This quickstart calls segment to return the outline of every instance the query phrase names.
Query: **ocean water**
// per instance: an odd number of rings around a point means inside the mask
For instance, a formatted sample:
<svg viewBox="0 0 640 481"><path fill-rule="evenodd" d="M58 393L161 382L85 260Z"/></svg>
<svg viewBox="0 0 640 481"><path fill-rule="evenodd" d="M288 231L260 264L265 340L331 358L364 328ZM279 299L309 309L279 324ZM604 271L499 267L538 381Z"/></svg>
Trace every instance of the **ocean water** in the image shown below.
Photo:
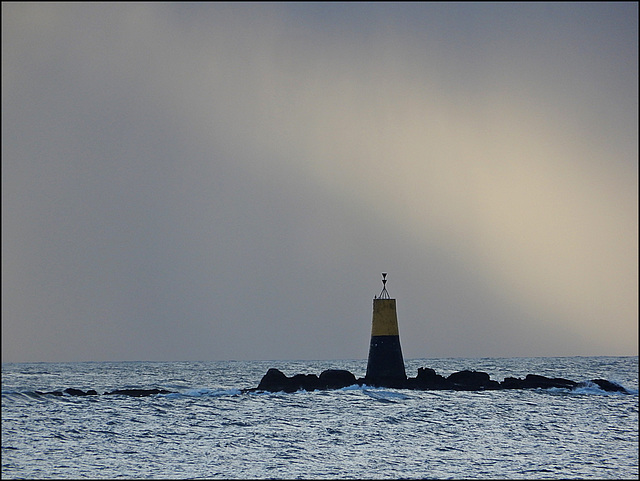
<svg viewBox="0 0 640 481"><path fill-rule="evenodd" d="M465 369L485 371L496 381L531 373L580 381L602 378L622 384L631 394L608 393L591 386L575 390L556 389L514 390L472 392L400 390L354 386L339 390L289 393L241 392L257 385L270 366L277 368L289 376L300 373L318 374L326 369L346 369L363 378L367 360L327 361L10 363L2 365L2 478L95 478L322 479L498 479L638 479L638 357L572 357L554 358L413 359L405 361L408 376L415 377L418 367L431 367L444 376ZM178 393L137 398L122 396L39 396L34 391L63 390L68 387L102 392L131 388L164 388Z"/></svg>

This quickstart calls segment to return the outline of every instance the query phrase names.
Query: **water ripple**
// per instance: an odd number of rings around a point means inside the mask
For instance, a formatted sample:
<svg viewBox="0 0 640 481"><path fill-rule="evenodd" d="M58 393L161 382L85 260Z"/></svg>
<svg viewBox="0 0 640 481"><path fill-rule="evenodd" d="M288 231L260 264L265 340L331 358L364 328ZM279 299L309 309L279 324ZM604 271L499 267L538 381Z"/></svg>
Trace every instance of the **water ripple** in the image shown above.
<svg viewBox="0 0 640 481"><path fill-rule="evenodd" d="M590 390L579 392L541 390L480 392L428 392L352 387L336 391L284 393L242 393L237 388L255 386L270 363L106 363L47 365L46 374L38 375L20 365L13 371L3 366L2 478L238 478L247 479L282 478L292 479L417 478L631 478L638 475L638 401L637 394L624 396ZM637 382L637 360L584 358L563 362L535 360L536 370L521 360L479 360L510 376L533 371L570 378L606 378L597 366L617 375L627 386ZM65 384L106 391L124 387L117 382L127 378L127 384L136 387L175 385L179 393L146 398L103 396L80 398L29 395L24 393L64 388L58 383L65 377L73 381ZM336 366L301 362L289 364L287 374L319 371ZM470 361L443 360L438 372L468 367ZM356 372L362 364L344 362L339 366Z"/></svg>

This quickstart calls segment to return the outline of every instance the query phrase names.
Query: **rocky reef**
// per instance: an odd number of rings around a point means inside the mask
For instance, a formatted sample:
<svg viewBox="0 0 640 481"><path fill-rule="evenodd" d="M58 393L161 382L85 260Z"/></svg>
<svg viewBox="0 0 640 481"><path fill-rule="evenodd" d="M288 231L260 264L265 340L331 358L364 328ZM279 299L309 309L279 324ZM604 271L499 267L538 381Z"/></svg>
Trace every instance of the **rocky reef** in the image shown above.
<svg viewBox="0 0 640 481"><path fill-rule="evenodd" d="M432 368L419 368L416 378L396 379L389 382L372 382L364 378L357 378L351 372L344 370L325 370L318 376L314 374L297 374L289 378L277 369L271 367L262 378L257 388L250 389L244 391L294 392L301 390L311 391L315 390L338 389L353 385L419 390L443 390L466 391L497 390L511 389L560 388L572 389L594 385L605 391L628 393L625 388L615 383L602 379L596 379L585 382L578 382L561 378L551 378L539 375L529 374L523 379L511 377L507 377L501 382L491 380L489 374L484 372L465 370L453 373L447 377L437 374Z"/></svg>
<svg viewBox="0 0 640 481"><path fill-rule="evenodd" d="M529 374L524 378L507 377L501 382L491 380L489 374L479 371L465 370L453 373L446 377L438 374L432 368L419 368L416 378L397 379L380 381L357 377L347 370L331 369L323 371L319 376L315 374L299 374L289 377L277 369L271 367L263 377L256 388L244 389L240 392L250 392L261 391L290 393L302 390L308 391L338 389L354 385L415 390L440 390L469 391L548 388L560 388L573 389L595 385L603 391L612 392L629 393L624 387L607 380L599 379L583 382L578 382L561 378L551 378L539 375ZM103 395L122 395L132 397L141 397L174 393L168 390L153 388L155 389L118 389L103 393ZM47 392L35 391L36 395L73 396L98 396L98 392L92 389L85 391L73 388L68 388L63 391L53 391Z"/></svg>
<svg viewBox="0 0 640 481"><path fill-rule="evenodd" d="M105 392L104 395L123 395L131 397L142 397L160 394L168 394L173 392L162 389L117 389L110 392ZM74 396L94 396L98 395L97 391L92 389L85 391L73 388L68 388L63 391L53 391L47 392L35 391L35 394L40 395L50 395L61 396L65 395Z"/></svg>

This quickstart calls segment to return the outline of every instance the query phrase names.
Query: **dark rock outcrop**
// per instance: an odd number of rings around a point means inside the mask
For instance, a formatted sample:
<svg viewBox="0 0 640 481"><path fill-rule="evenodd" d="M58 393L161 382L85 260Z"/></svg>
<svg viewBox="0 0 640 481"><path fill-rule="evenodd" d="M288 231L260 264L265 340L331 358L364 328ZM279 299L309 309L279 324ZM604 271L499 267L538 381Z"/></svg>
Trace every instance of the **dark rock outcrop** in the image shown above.
<svg viewBox="0 0 640 481"><path fill-rule="evenodd" d="M149 396L159 394L167 394L173 392L162 389L124 389L118 390L118 389L111 392L105 392L104 395L124 395L134 397L138 397ZM47 392L35 391L35 394L42 395L47 395L62 396L66 394L70 396L78 397L87 396L95 396L99 394L96 391L92 389L86 391L86 392L79 389L72 388L68 388L63 391L55 391Z"/></svg>
<svg viewBox="0 0 640 481"><path fill-rule="evenodd" d="M447 377L447 381L451 384L451 389L462 390L473 390L498 389L500 386L498 382L491 380L488 374L483 372L464 370L465 371L456 372Z"/></svg>
<svg viewBox="0 0 640 481"><path fill-rule="evenodd" d="M64 392L60 391L56 391L46 392L35 391L36 394L41 395L47 395L62 396L65 394L72 396L90 396L99 395L96 391L91 389L85 392L79 389L72 388L68 388L64 390Z"/></svg>
<svg viewBox="0 0 640 481"><path fill-rule="evenodd" d="M624 387L610 381L602 379L596 379L589 382L595 384L601 389L608 392L621 392L626 393L628 392Z"/></svg>
<svg viewBox="0 0 640 481"><path fill-rule="evenodd" d="M508 377L501 382L491 380L488 373L477 371L465 370L453 373L446 378L438 374L432 368L419 368L417 377L404 380L394 379L387 383L379 382L374 386L379 387L418 390L440 390L473 391L507 389L541 389L556 388L571 389L596 386L603 391L610 392L630 393L623 386L604 379L596 379L580 383L562 378L550 378L529 373L524 379ZM309 391L333 389L339 389L353 385L372 385L363 378L357 378L348 370L333 369L325 370L318 376L314 374L299 374L289 377L276 368L270 368L260 382L257 388L243 389L242 393L260 391L292 393L301 390ZM156 388L154 389L116 389L103 395L121 395L133 397L141 397L174 392ZM63 391L53 391L47 392L35 391L36 395L73 396L79 397L99 395L94 389L85 391L73 388L68 388Z"/></svg>
<svg viewBox="0 0 640 481"><path fill-rule="evenodd" d="M438 374L432 368L419 368L417 378L409 378L407 381L407 386L409 389L426 390L439 390L450 389L450 384L445 377Z"/></svg>
<svg viewBox="0 0 640 481"><path fill-rule="evenodd" d="M303 390L310 391L322 389L338 389L358 383L355 377L350 371L332 369L323 371L319 377L314 374L298 374L291 377L288 377L276 368L270 368L260 381L257 390L276 392L295 392L299 390Z"/></svg>
<svg viewBox="0 0 640 481"><path fill-rule="evenodd" d="M357 384L357 381L354 375L350 372L346 370L329 369L322 372L319 377L320 384L322 389L338 389Z"/></svg>
<svg viewBox="0 0 640 481"><path fill-rule="evenodd" d="M488 373L477 371L465 370L453 373L446 378L438 374L432 368L418 368L418 375L414 378L408 378L404 381L395 379L387 383L379 382L374 386L381 387L420 390L445 390L468 391L511 389L537 389L560 388L569 389L594 384L604 391L613 392L628 392L624 387L606 380L600 379L593 380L588 383L580 383L562 378L551 378L539 375L529 374L523 379L511 377L507 377L501 382L491 380ZM338 389L356 384L361 385L366 384L371 385L367 380L362 378L356 379L354 375L348 371L342 370L327 370L321 373L319 378L312 374L299 374L292 377L288 377L277 369L271 368L262 379L257 388L244 391L294 392L299 390Z"/></svg>
<svg viewBox="0 0 640 481"><path fill-rule="evenodd" d="M134 397L141 397L154 395L159 394L168 394L172 392L167 390L161 389L117 389L110 392L103 393L106 395L124 395Z"/></svg>
<svg viewBox="0 0 640 481"><path fill-rule="evenodd" d="M258 389L259 390L274 392L278 392L282 391L287 392L295 392L299 390L314 390L320 388L320 382L318 376L314 374L298 374L292 377L288 377L276 368L270 368L260 382Z"/></svg>
<svg viewBox="0 0 640 481"><path fill-rule="evenodd" d="M509 377L505 378L503 382L499 384L502 389L524 389L541 388L545 389L550 388L566 388L571 389L577 386L577 382L561 378L549 378L544 376L529 374L523 379Z"/></svg>
<svg viewBox="0 0 640 481"><path fill-rule="evenodd" d="M89 390L85 392L81 390L72 388L66 388L64 392L72 396L84 396L97 395L98 393L94 390Z"/></svg>
<svg viewBox="0 0 640 481"><path fill-rule="evenodd" d="M293 392L296 390L290 391L290 386L291 384L289 378L283 373L277 369L273 368L270 368L265 375L261 380L258 386L258 390L262 390L274 392L282 391L289 392Z"/></svg>

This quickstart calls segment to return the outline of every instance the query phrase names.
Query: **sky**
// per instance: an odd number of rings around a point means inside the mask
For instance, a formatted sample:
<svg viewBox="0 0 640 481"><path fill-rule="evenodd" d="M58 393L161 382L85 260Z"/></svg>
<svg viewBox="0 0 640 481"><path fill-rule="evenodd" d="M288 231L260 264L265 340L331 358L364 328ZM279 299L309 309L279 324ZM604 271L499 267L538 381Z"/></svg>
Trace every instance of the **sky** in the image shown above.
<svg viewBox="0 0 640 481"><path fill-rule="evenodd" d="M11 362L333 359L367 359L374 297L382 291L381 272L387 272L387 292L396 299L401 344L405 358L638 355L638 3L182 3L2 3L2 361Z"/></svg>

